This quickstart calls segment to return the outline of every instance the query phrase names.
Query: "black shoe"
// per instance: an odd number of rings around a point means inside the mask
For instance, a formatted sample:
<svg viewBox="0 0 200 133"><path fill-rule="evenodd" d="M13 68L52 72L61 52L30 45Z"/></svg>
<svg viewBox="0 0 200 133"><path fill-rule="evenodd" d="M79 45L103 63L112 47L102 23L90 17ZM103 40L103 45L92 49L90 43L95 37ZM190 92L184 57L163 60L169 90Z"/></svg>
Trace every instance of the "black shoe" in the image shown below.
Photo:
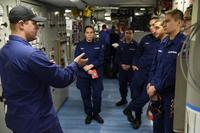
<svg viewBox="0 0 200 133"><path fill-rule="evenodd" d="M116 103L116 106L121 106L127 104L127 100L122 100L124 99L120 100L120 101Z"/></svg>
<svg viewBox="0 0 200 133"><path fill-rule="evenodd" d="M141 118L136 118L132 124L133 128L136 129L140 128L141 124Z"/></svg>
<svg viewBox="0 0 200 133"><path fill-rule="evenodd" d="M94 114L93 117L93 119L97 121L99 123L104 123L104 121L100 115L98 114Z"/></svg>
<svg viewBox="0 0 200 133"><path fill-rule="evenodd" d="M87 115L85 119L85 124L90 124L92 120L92 115Z"/></svg>
<svg viewBox="0 0 200 133"><path fill-rule="evenodd" d="M134 118L132 114L132 111L127 108L126 107L123 111L124 115L128 116L127 117L127 120L130 122L134 122Z"/></svg>

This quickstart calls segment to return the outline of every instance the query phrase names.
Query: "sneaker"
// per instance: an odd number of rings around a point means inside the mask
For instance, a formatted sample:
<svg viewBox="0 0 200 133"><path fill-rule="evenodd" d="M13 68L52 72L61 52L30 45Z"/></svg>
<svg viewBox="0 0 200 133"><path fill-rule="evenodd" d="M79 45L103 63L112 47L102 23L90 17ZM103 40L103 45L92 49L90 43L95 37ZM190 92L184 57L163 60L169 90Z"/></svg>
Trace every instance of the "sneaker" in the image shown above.
<svg viewBox="0 0 200 133"><path fill-rule="evenodd" d="M126 108L123 110L123 114L126 115L128 121L130 122L134 122L134 118L132 114L132 111L130 109Z"/></svg>
<svg viewBox="0 0 200 133"><path fill-rule="evenodd" d="M92 120L92 115L87 115L85 119L85 124L90 124Z"/></svg>
<svg viewBox="0 0 200 133"><path fill-rule="evenodd" d="M104 123L104 121L100 115L99 114L95 114L94 116L93 114L93 119L97 121L99 123Z"/></svg>
<svg viewBox="0 0 200 133"><path fill-rule="evenodd" d="M119 101L116 103L116 106L120 106L125 105L127 104L127 100L123 100L123 99Z"/></svg>
<svg viewBox="0 0 200 133"><path fill-rule="evenodd" d="M140 128L141 124L141 119L140 118L136 118L132 124L133 128L136 129Z"/></svg>

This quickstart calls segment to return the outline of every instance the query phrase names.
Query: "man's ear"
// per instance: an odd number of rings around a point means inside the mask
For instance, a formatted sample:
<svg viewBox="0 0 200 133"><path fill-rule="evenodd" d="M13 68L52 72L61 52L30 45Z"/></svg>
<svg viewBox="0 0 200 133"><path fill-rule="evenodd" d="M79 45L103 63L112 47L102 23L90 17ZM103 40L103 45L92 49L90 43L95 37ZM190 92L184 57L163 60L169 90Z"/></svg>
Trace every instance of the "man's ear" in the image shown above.
<svg viewBox="0 0 200 133"><path fill-rule="evenodd" d="M183 25L183 21L182 20L178 20L178 23L181 27Z"/></svg>
<svg viewBox="0 0 200 133"><path fill-rule="evenodd" d="M22 30L24 29L24 21L22 20L21 19L18 23L19 29Z"/></svg>
<svg viewBox="0 0 200 133"><path fill-rule="evenodd" d="M184 23L182 20L178 20L178 25L182 27Z"/></svg>

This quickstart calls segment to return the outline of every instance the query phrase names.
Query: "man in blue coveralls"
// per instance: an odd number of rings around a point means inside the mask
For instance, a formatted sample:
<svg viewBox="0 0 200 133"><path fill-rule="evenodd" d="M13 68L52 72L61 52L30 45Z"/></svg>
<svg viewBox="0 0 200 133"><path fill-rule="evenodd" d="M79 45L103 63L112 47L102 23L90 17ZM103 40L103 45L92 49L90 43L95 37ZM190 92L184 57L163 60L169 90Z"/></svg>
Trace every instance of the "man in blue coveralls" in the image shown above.
<svg viewBox="0 0 200 133"><path fill-rule="evenodd" d="M102 92L103 90L103 62L104 56L102 44L94 41L94 28L91 26L86 26L84 30L85 38L86 39L80 42L76 45L75 56L75 57L82 53L85 53L85 58L88 58L88 62L84 67L79 69L79 72L77 80L77 88L80 89L81 95L83 102L84 106L84 110L87 115L85 119L85 124L90 124L92 120L93 119L97 121L99 123L105 123L99 114L101 111Z"/></svg>
<svg viewBox="0 0 200 133"><path fill-rule="evenodd" d="M152 70L150 76L150 81L147 87L147 92L150 98L151 97L158 93L161 97L161 114L159 115L155 115L154 118L154 126L153 124L154 133L173 133L173 107L174 101L175 85L176 63L177 58L178 54L180 51L183 43L185 39L185 35L183 35L180 31L183 21L183 13L179 10L178 11L177 9L166 12L163 26L165 31L168 36L164 38L159 49L158 48L157 54L153 62L152 66Z"/></svg>
<svg viewBox="0 0 200 133"><path fill-rule="evenodd" d="M149 98L146 91L146 87L148 83L148 74L151 68L151 65L155 55L156 51L160 45L160 40L155 37L154 34L155 30L154 26L155 22L159 19L157 18L159 17L153 16L149 22L151 34L146 35L141 39L138 50L136 55L133 59L132 69L134 70L134 75L131 84L131 91L132 99L128 106L127 106L123 112L128 117L128 121L129 121L133 123L133 128L137 129L138 128L140 127L141 123L141 119L142 109L147 102L148 102ZM132 115L132 111L135 111L135 121Z"/></svg>
<svg viewBox="0 0 200 133"><path fill-rule="evenodd" d="M109 44L110 44L110 39L109 35L110 37L106 24L103 24L102 27L102 29L99 34L99 41L100 41L103 46L104 44L104 48L107 49Z"/></svg>
<svg viewBox="0 0 200 133"><path fill-rule="evenodd" d="M134 58L137 48L137 43L133 38L134 33L134 29L133 28L129 28L125 30L125 35L124 40L119 43L119 47L117 49L117 53L116 57L118 61L119 65L119 89L121 97L121 100L116 103L116 106L120 106L126 104L127 104L127 98L126 100L128 89L127 89L130 85L130 84L132 77L133 73L132 68L132 59Z"/></svg>
<svg viewBox="0 0 200 133"><path fill-rule="evenodd" d="M5 96L7 107L7 111L5 119L7 127L11 129L15 133L63 133L53 105L50 89L50 86L61 88L65 87L74 81L77 72L79 67L86 64L87 59L80 59L84 54L77 57L70 65L63 69L57 65L49 61L48 57L41 51L32 47L29 41L32 41L36 39L36 35L39 28L37 22L45 21L46 19L42 17L36 15L29 9L23 6L15 6L10 12L8 16L10 21L11 35L9 36L9 40L0 51L0 73L4 96Z"/></svg>
<svg viewBox="0 0 200 133"><path fill-rule="evenodd" d="M104 49L104 75L105 77L109 77L110 73L110 65L111 61L110 50L111 49L110 44L110 37L106 24L103 24L102 27L102 29L99 33L99 41L102 45Z"/></svg>

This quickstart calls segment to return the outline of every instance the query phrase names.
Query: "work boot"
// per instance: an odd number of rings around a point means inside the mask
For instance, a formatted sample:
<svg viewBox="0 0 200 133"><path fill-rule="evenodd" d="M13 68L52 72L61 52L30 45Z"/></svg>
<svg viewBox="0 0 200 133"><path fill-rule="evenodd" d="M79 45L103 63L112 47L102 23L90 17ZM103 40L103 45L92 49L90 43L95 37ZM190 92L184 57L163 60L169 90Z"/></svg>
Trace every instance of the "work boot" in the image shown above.
<svg viewBox="0 0 200 133"><path fill-rule="evenodd" d="M123 114L126 115L128 121L130 122L134 122L134 118L132 114L132 111L130 109L126 108L123 110Z"/></svg>
<svg viewBox="0 0 200 133"><path fill-rule="evenodd" d="M94 114L93 117L93 119L97 121L99 123L104 123L104 121L102 117L98 114Z"/></svg>
<svg viewBox="0 0 200 133"><path fill-rule="evenodd" d="M136 129L140 128L141 124L141 116L137 117L136 115L136 117L132 124L133 128Z"/></svg>
<svg viewBox="0 0 200 133"><path fill-rule="evenodd" d="M126 99L122 99L116 103L116 106L121 106L127 104L127 100Z"/></svg>
<svg viewBox="0 0 200 133"><path fill-rule="evenodd" d="M85 119L85 124L90 124L92 120L92 115L87 115Z"/></svg>

